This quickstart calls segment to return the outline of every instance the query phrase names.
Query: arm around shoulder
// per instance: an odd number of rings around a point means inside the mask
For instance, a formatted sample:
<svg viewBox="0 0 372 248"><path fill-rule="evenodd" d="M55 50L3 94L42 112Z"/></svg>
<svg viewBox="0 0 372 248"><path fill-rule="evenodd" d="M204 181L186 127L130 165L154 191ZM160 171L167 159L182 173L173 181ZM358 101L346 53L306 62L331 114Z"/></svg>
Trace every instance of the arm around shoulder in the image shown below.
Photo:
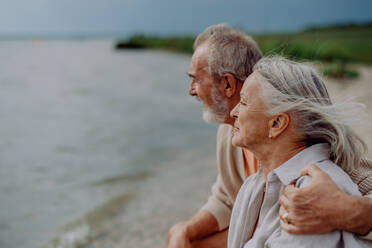
<svg viewBox="0 0 372 248"><path fill-rule="evenodd" d="M288 232L295 234L304 234L325 233L337 229L343 230L361 235L368 233L372 227L372 219L368 217L372 211L372 199L364 197L350 195L346 193L324 172L315 165L311 165L302 171L302 175L307 175L311 177L311 182L308 177L302 188L297 188L292 185L286 187L280 200L282 211L288 213L291 225L281 224L282 228ZM327 191L323 190L327 187Z"/></svg>

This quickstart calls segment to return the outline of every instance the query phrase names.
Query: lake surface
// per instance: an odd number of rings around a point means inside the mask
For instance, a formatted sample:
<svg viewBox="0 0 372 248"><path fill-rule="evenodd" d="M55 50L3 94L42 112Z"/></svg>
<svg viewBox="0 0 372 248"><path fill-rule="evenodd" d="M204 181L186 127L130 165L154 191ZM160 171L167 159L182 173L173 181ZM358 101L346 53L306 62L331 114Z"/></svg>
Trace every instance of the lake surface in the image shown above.
<svg viewBox="0 0 372 248"><path fill-rule="evenodd" d="M201 104L188 95L189 80L186 75L190 60L190 56L156 51L114 51L112 41L1 41L0 46L0 138L0 247L15 248L31 248L42 247L56 235L58 229L82 216L98 206L102 205L128 190L127 181L142 180L159 164L186 150L211 152L211 141L217 129L206 124L201 119Z"/></svg>

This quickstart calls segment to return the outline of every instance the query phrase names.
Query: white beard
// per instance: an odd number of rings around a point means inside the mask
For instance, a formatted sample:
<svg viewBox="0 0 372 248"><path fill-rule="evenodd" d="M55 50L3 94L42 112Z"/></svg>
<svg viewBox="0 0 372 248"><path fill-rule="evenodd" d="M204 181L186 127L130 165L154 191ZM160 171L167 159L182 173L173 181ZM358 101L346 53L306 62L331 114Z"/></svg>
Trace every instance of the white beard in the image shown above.
<svg viewBox="0 0 372 248"><path fill-rule="evenodd" d="M213 106L211 107L205 107L203 110L203 118L206 122L211 123L215 123L219 124L224 123L228 114L228 103L227 98L224 97L220 95L217 89L218 88L213 88L211 93L211 97L213 102Z"/></svg>
<svg viewBox="0 0 372 248"><path fill-rule="evenodd" d="M217 114L213 113L211 109L204 109L203 112L203 117L204 121L208 122L209 123L215 123L219 124L224 122L225 118L226 117L215 115Z"/></svg>

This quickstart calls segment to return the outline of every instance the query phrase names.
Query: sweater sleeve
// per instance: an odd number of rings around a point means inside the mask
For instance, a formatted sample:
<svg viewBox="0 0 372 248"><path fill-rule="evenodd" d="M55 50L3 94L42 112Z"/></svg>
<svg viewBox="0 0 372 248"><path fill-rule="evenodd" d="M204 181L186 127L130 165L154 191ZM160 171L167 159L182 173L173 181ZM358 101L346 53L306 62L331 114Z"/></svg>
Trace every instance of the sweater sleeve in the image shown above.
<svg viewBox="0 0 372 248"><path fill-rule="evenodd" d="M367 159L363 159L359 165L349 174L354 183L356 183L358 186L359 191L366 197L372 198L372 161ZM364 239L371 240L372 242L372 231L367 234L367 235L363 236L359 236L359 237Z"/></svg>
<svg viewBox="0 0 372 248"><path fill-rule="evenodd" d="M201 209L210 212L216 219L219 226L219 230L225 229L229 224L232 210L235 199L244 180L244 162L242 149L231 146L231 134L232 128L228 125L220 125L217 136L217 157L218 175L216 181L212 187L211 194L206 204Z"/></svg>
<svg viewBox="0 0 372 248"><path fill-rule="evenodd" d="M360 236L360 238L361 238L372 241L372 229L368 234L364 236ZM367 197L372 198L372 192L371 194L364 196Z"/></svg>
<svg viewBox="0 0 372 248"><path fill-rule="evenodd" d="M367 195L372 194L372 161L367 159L362 159L361 163L355 167L355 168L349 175L355 184L357 184L360 191L362 195Z"/></svg>
<svg viewBox="0 0 372 248"><path fill-rule="evenodd" d="M211 194L207 202L201 209L210 212L216 219L218 223L219 229L220 231L228 227L230 220L233 204L230 200L227 194L224 190L223 184L223 180L221 178L219 174L215 183L212 187Z"/></svg>

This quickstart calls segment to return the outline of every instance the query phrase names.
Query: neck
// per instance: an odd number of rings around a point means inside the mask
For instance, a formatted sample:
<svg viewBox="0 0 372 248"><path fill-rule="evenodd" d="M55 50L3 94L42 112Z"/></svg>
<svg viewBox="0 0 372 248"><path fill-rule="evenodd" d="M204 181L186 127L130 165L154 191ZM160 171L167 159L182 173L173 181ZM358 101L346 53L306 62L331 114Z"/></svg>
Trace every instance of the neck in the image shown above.
<svg viewBox="0 0 372 248"><path fill-rule="evenodd" d="M287 141L288 142L280 142L273 140L269 144L265 144L262 148L256 149L256 151L252 151L260 163L265 177L265 181L267 182L267 178L269 173L280 166L298 153L307 148L305 145Z"/></svg>
<svg viewBox="0 0 372 248"><path fill-rule="evenodd" d="M231 98L230 97L228 102L229 106L229 113L228 113L224 122L225 124L234 125L235 120L234 118L230 116L230 114L234 107L239 103L240 99L240 91L242 86L239 83L239 86L236 94L234 94Z"/></svg>
<svg viewBox="0 0 372 248"><path fill-rule="evenodd" d="M234 125L235 119L230 117L229 115L228 118L227 116L224 122L226 124L228 124L232 126Z"/></svg>

